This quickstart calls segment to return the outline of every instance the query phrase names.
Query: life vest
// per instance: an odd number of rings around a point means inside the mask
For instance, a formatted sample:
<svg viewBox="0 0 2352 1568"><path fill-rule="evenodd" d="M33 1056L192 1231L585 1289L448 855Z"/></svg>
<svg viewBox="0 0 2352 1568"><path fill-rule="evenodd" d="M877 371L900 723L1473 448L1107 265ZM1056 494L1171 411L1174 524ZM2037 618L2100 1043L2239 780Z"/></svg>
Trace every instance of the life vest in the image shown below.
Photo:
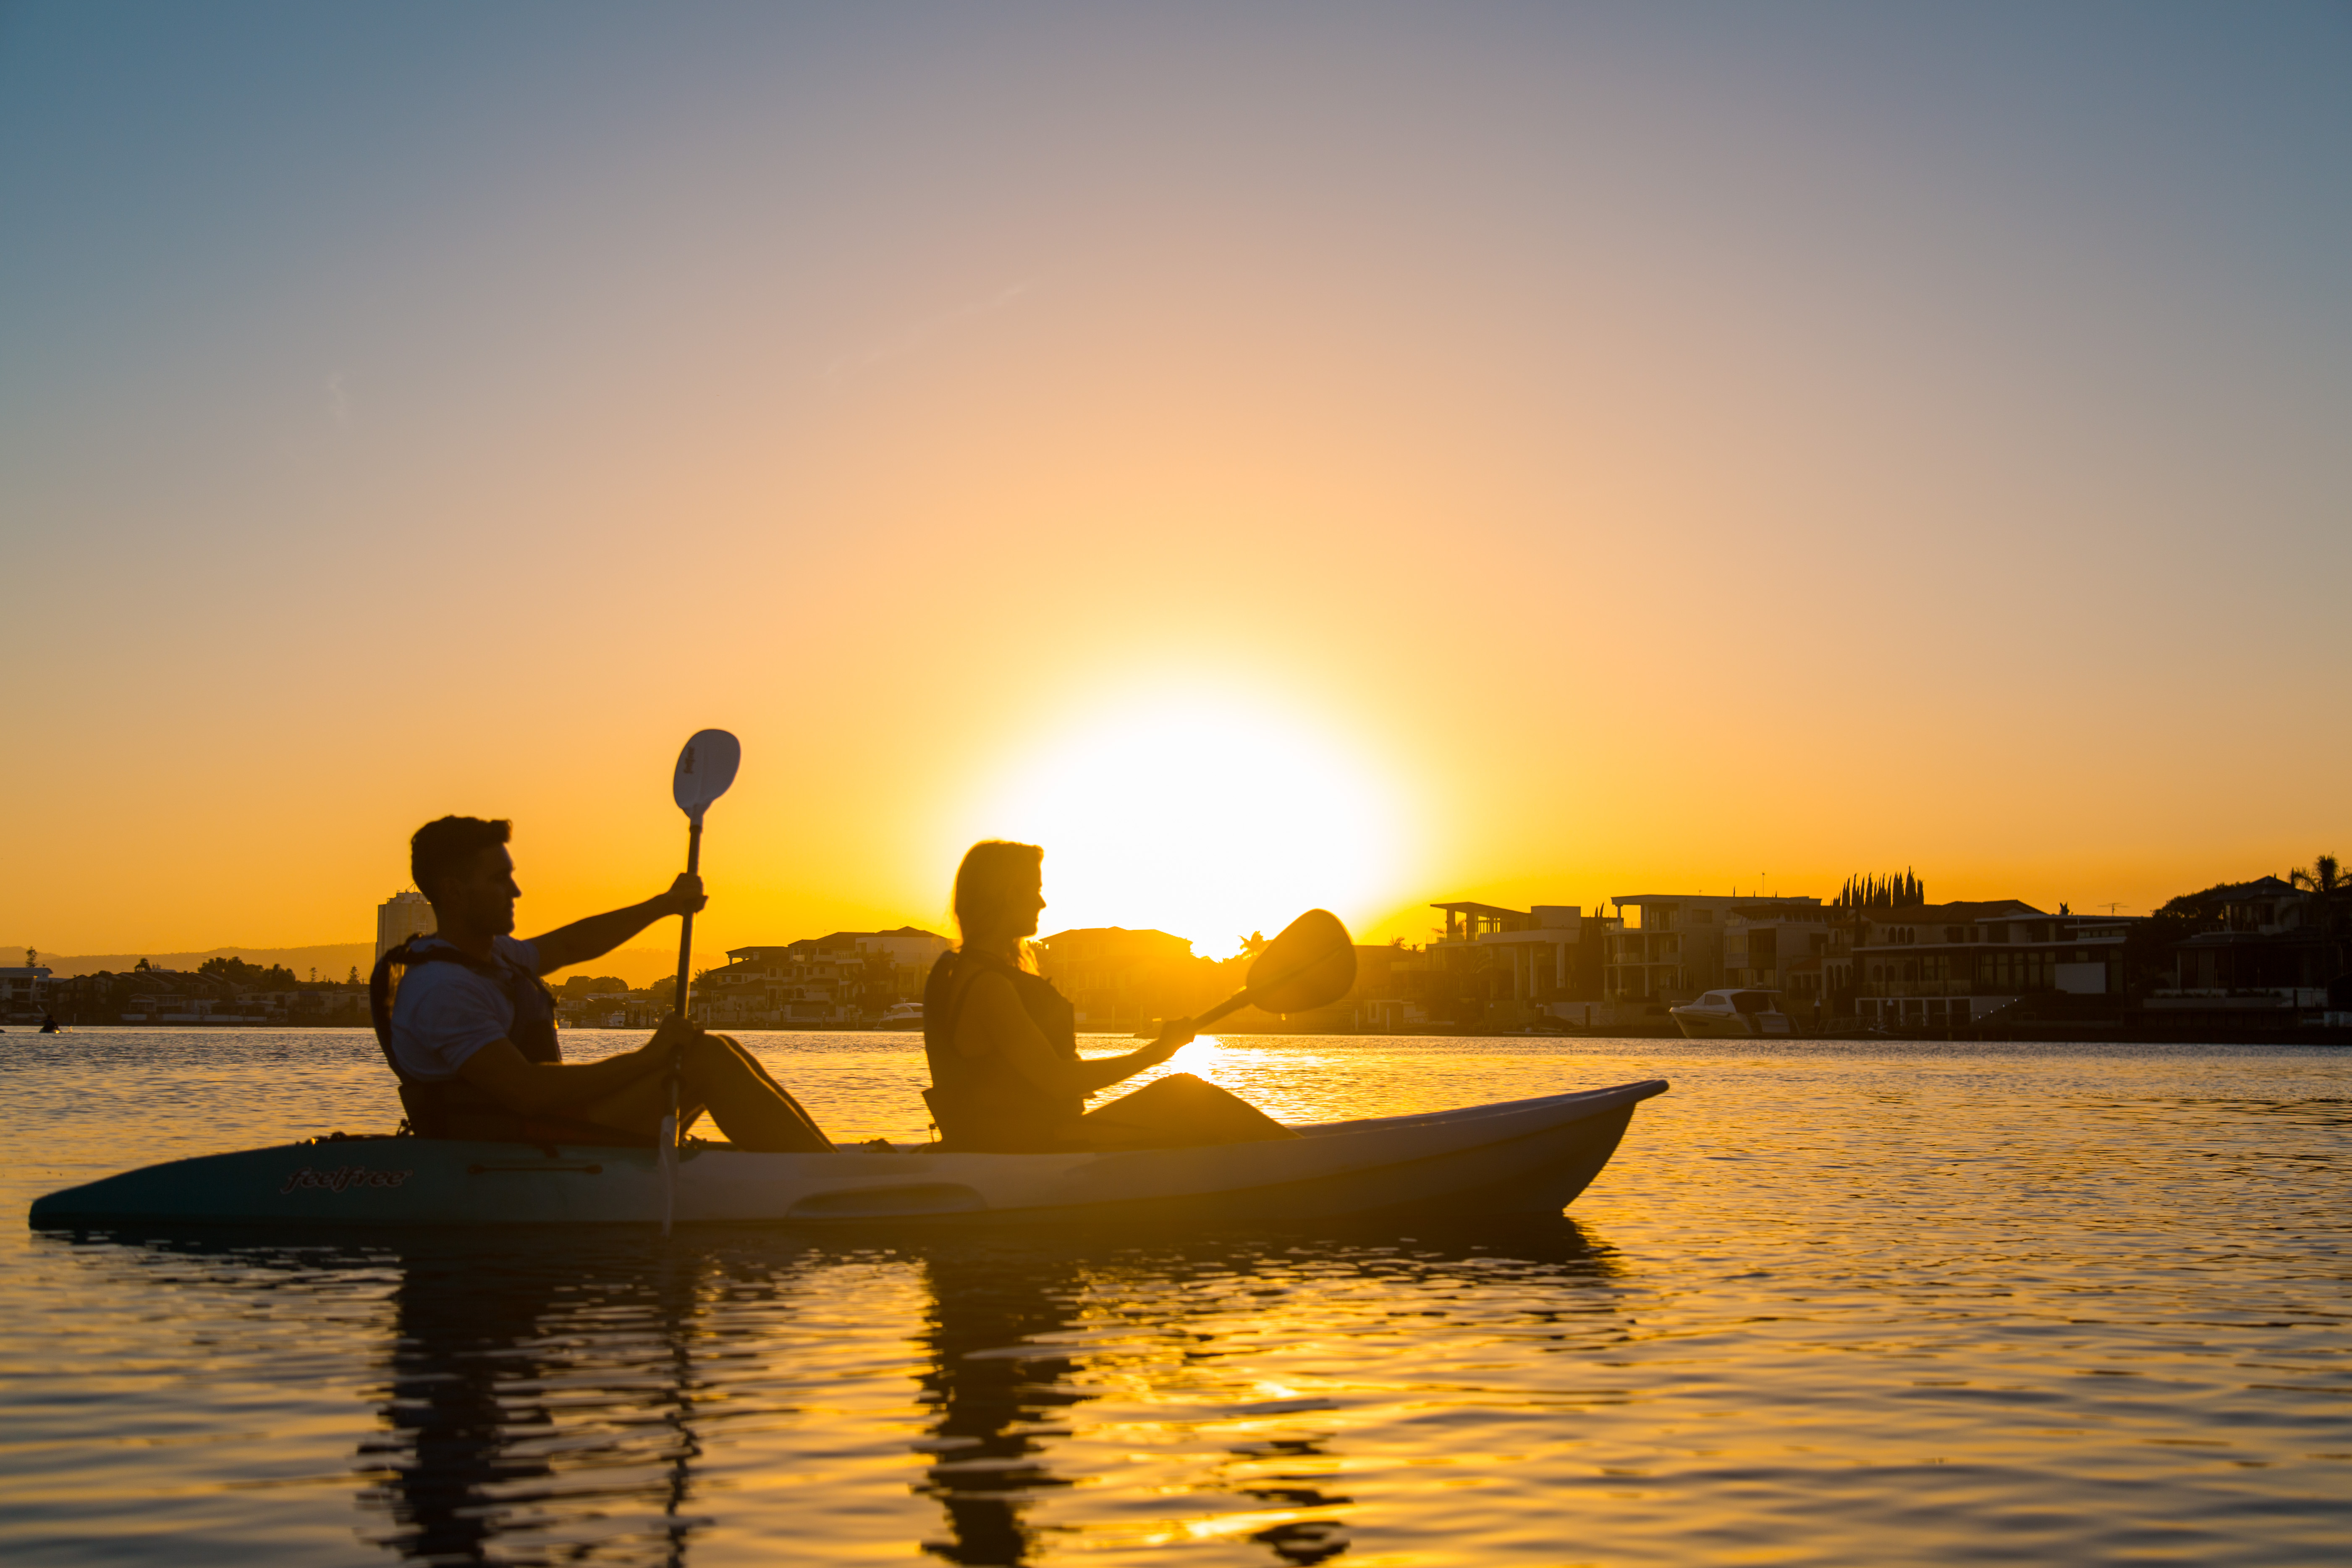
<svg viewBox="0 0 2352 1568"><path fill-rule="evenodd" d="M927 980L924 1010L925 1047L933 1084L924 1093L946 1148L977 1152L1034 1152L1080 1147L1076 1128L1084 1112L1084 1097L1056 1095L1035 1085L1004 1060L967 1056L954 1046L956 1026L971 983L982 973L999 973L1011 982L1025 1013L1061 1058L1078 1061L1073 1005L1047 981L990 954L957 951L941 955Z"/></svg>
<svg viewBox="0 0 2352 1568"><path fill-rule="evenodd" d="M371 1016L379 1047L399 1083L399 1097L411 1131L419 1137L556 1144L634 1146L652 1142L592 1122L559 1117L531 1116L511 1110L483 1089L459 1078L436 1081L418 1079L402 1069L392 1045L392 1015L399 984L408 967L425 963L455 963L494 983L509 996L514 1016L507 1037L529 1062L560 1064L563 1058L556 1026L553 994L537 975L524 975L502 964L478 960L443 942L419 947L431 938L413 937L384 953L373 967L370 982Z"/></svg>

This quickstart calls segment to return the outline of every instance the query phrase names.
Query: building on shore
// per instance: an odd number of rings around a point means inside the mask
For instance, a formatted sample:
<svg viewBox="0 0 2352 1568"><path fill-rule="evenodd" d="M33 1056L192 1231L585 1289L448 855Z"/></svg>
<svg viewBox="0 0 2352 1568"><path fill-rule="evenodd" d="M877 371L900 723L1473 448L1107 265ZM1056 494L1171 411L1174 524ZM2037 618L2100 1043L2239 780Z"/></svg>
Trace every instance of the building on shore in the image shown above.
<svg viewBox="0 0 2352 1568"><path fill-rule="evenodd" d="M331 981L290 987L240 984L222 973L146 968L120 973L100 972L50 982L46 1008L67 1025L254 1025L349 1027L366 1025L369 1016L366 985Z"/></svg>
<svg viewBox="0 0 2352 1568"><path fill-rule="evenodd" d="M1081 1031L1130 1031L1157 1020L1192 1016L1220 998L1225 975L1214 961L1194 954L1191 941L1155 929L1073 928L1040 940L1039 969L1071 1002ZM1239 977L1232 977L1230 986L1238 987Z"/></svg>
<svg viewBox="0 0 2352 1568"><path fill-rule="evenodd" d="M898 1002L921 1002L931 968L953 944L951 939L910 925L887 931L835 934L851 936L867 965L866 1002L869 1013L877 1015Z"/></svg>
<svg viewBox="0 0 2352 1568"><path fill-rule="evenodd" d="M1431 1021L1474 1026L1520 1027L1545 1016L1580 1023L1610 1021L1594 1016L1593 1007L1606 1001L1605 974L1609 946L1621 923L1616 918L1583 915L1580 906L1537 904L1525 911L1464 900L1431 905L1447 916L1443 937L1424 948L1424 1007Z"/></svg>
<svg viewBox="0 0 2352 1568"><path fill-rule="evenodd" d="M691 1004L696 1022L710 1026L855 1027L898 1001L919 999L931 963L951 945L948 938L909 926L884 931L839 931L775 946L761 945L729 950L729 964L707 972L697 980Z"/></svg>
<svg viewBox="0 0 2352 1568"><path fill-rule="evenodd" d="M2175 915L2187 933L2170 944L2162 973L2140 1003L2144 1020L2171 1029L2203 1029L2233 1035L2286 1029L2308 1023L2324 1023L2352 1007L2352 954L2346 952L2346 938L2352 933L2352 889L2307 889L2271 876L2248 882L2219 887L2175 902L2194 906Z"/></svg>
<svg viewBox="0 0 2352 1568"><path fill-rule="evenodd" d="M1386 944L1355 943L1356 975L1348 992L1327 1005L1300 1014L1271 1015L1246 1006L1216 1026L1214 1033L1390 1034L1416 1031L1446 1014L1444 976L1433 968L1427 950L1410 948L1400 941ZM1216 993L1229 994L1242 985L1252 954L1245 954L1217 966Z"/></svg>
<svg viewBox="0 0 2352 1568"><path fill-rule="evenodd" d="M420 891L411 889L398 892L377 906L375 959L380 961L385 952L413 936L431 934L436 929L436 921L430 903Z"/></svg>
<svg viewBox="0 0 2352 1568"><path fill-rule="evenodd" d="M1795 911L1822 908L1818 898L1799 896L1675 895L1650 894L1611 898L1620 915L1630 906L1638 911L1638 921L1624 922L1609 936L1604 994L1615 1003L1643 1003L1656 1010L1731 983L1727 974L1726 939L1728 920L1738 912L1744 931L1774 931L1776 971L1780 923L1796 920Z"/></svg>
<svg viewBox="0 0 2352 1568"><path fill-rule="evenodd" d="M11 1023L37 1024L42 1021L52 972L46 966L0 967L0 1018Z"/></svg>
<svg viewBox="0 0 2352 1568"><path fill-rule="evenodd" d="M1864 1023L1893 1029L1929 1031L1982 1024L2011 1010L2046 1012L2055 1005L2113 1011L2122 1005L2128 990L2127 955L2132 933L2145 917L2050 915L2021 900L2001 899L1865 911L1860 919L1853 952L1855 1010Z"/></svg>
<svg viewBox="0 0 2352 1568"><path fill-rule="evenodd" d="M1381 946L1356 943L1357 977L1349 994L1335 1005L1328 1027L1383 1035L1425 1026L1433 1018L1431 983L1436 973L1427 950L1406 947L1401 941Z"/></svg>
<svg viewBox="0 0 2352 1568"><path fill-rule="evenodd" d="M1767 900L1735 903L1723 916L1722 985L1779 991L1784 1011L1818 1017L1827 1009L1832 994L1850 990L1853 930L1838 918L1841 912L1811 901Z"/></svg>

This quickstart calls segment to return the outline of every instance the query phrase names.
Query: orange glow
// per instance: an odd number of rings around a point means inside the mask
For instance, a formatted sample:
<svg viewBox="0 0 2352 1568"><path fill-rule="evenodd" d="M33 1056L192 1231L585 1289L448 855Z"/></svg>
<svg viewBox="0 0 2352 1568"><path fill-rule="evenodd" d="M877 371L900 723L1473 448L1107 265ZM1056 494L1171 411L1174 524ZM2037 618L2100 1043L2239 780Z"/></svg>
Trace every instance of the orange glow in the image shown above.
<svg viewBox="0 0 2352 1568"><path fill-rule="evenodd" d="M0 507L10 542L12 739L0 752L0 936L65 953L365 940L418 823L448 811L513 816L530 929L652 894L680 864L684 829L664 795L676 748L703 724L742 736L742 781L710 818L709 950L906 921L942 930L954 858L972 836L1013 832L1047 846L1051 921L1160 926L1214 952L1312 903L1337 908L1366 939L1426 938L1431 899L1592 903L1613 893L1752 885L1826 896L1853 870L1914 866L1937 894L2124 909L2342 849L2352 731L2337 721L2352 642L2286 585L2344 576L2340 268L2267 259L2246 205L2266 203L2284 258L2338 171L2202 189L2127 221L2116 201L2192 178L2153 132L2100 132L2146 168L2090 176L2061 156L1979 161L1949 151L2001 130L1831 68L1801 90L1732 49L1683 61L1674 27L1641 46L1536 11L1472 24L1369 23L1335 75L1321 26L1265 19L1005 23L984 54L853 20L859 68L816 67L794 12L609 59L651 100L546 89L529 60L427 89L340 48L312 60L394 128L263 178L313 141L307 109L249 146L146 102L136 79L24 70L6 114L128 117L14 209L42 259L11 284ZM80 199L101 190L124 227L86 256ZM222 92L288 78L219 45ZM2277 763L2181 763L2261 740ZM227 183L196 201L164 151Z"/></svg>
<svg viewBox="0 0 2352 1568"><path fill-rule="evenodd" d="M1410 891L1406 879L1415 833L1391 781L1302 719L1247 700L1211 694L1170 694L1117 707L1041 745L1014 752L998 778L951 811L971 837L1016 837L1046 847L1045 931L1081 926L1156 927L1192 938L1204 956L1229 957L1250 931L1273 931L1307 908L1324 905L1360 922Z"/></svg>

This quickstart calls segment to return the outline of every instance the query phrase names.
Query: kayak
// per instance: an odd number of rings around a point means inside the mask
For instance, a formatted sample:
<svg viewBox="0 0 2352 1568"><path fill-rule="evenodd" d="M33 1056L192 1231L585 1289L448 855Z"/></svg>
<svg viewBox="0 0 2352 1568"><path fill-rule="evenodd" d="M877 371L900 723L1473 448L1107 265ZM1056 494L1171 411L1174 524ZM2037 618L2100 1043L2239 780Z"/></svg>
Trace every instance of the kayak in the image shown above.
<svg viewBox="0 0 2352 1568"><path fill-rule="evenodd" d="M830 1153L759 1153L714 1143L689 1144L677 1172L676 1221L824 1226L908 1221L961 1225L1111 1220L1265 1221L1438 1213L1455 1217L1559 1213L1593 1180L1616 1149L1636 1104L1668 1089L1663 1080L1413 1115L1298 1126L1297 1140L1113 1152L949 1153L923 1144L847 1146ZM32 1204L29 1221L37 1227L123 1221L461 1226L502 1224L660 1223L664 1184L654 1150L340 1135L330 1138L168 1162L47 1194Z"/></svg>

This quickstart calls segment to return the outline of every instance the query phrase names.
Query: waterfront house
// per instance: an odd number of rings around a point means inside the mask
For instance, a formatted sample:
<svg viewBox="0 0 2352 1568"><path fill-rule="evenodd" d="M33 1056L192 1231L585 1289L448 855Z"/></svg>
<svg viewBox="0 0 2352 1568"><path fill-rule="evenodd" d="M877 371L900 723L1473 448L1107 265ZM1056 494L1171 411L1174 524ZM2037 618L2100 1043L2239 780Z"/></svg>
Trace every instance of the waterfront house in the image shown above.
<svg viewBox="0 0 2352 1568"><path fill-rule="evenodd" d="M1825 1002L1830 981L1851 966L1851 930L1834 919L1839 912L1811 900L1770 900L1734 904L1723 916L1723 985L1780 991L1784 1010L1818 1015Z"/></svg>
<svg viewBox="0 0 2352 1568"><path fill-rule="evenodd" d="M2121 1005L2126 991L2126 956L2131 932L2143 917L2050 915L2020 900L1954 902L1869 911L1862 917L1853 952L1856 1010L1864 1022L1893 1029L1937 1030L1977 1024L2030 1000L2073 998L2110 1012Z"/></svg>
<svg viewBox="0 0 2352 1568"><path fill-rule="evenodd" d="M1072 928L1041 939L1039 968L1072 1003L1081 1030L1131 1030L1159 1019L1188 1016L1220 998L1220 967L1212 960L1193 954L1191 941L1153 929Z"/></svg>
<svg viewBox="0 0 2352 1568"><path fill-rule="evenodd" d="M47 966L0 966L0 1015L6 1022L38 1024L42 1019L51 972Z"/></svg>
<svg viewBox="0 0 2352 1568"><path fill-rule="evenodd" d="M865 963L851 943L834 944L829 937L777 945L760 945L728 951L730 963L696 977L691 1001L694 1022L708 1027L756 1026L839 1027L852 1026L860 1020Z"/></svg>
<svg viewBox="0 0 2352 1568"><path fill-rule="evenodd" d="M951 944L946 937L910 927L881 931L839 931L781 945L751 946L729 951L729 963L698 976L691 1002L696 1021L708 1026L849 1027L898 1001L919 998L930 963Z"/></svg>
<svg viewBox="0 0 2352 1568"><path fill-rule="evenodd" d="M1335 1005L1331 1026L1366 1033L1392 1033L1422 1026L1431 1021L1430 981L1435 971L1427 950L1406 947L1401 940L1387 945L1356 944L1357 973L1349 992Z"/></svg>
<svg viewBox="0 0 2352 1568"><path fill-rule="evenodd" d="M2343 975L2342 931L2352 926L2345 893L2324 894L2268 876L2246 883L2223 885L2175 901L2163 912L2182 922L2188 933L2171 945L2164 981L2142 1000L2144 1018L2169 1028L2231 1033L2261 1032L2323 1022L2330 1007L2330 983Z"/></svg>
<svg viewBox="0 0 2352 1568"><path fill-rule="evenodd" d="M848 933L868 965L864 1000L868 1014L877 1016L898 1002L921 1002L930 970L940 957L953 945L951 939L909 925L891 930Z"/></svg>
<svg viewBox="0 0 2352 1568"><path fill-rule="evenodd" d="M1429 1010L1458 1025L1517 1027L1544 1016L1583 1020L1590 1006L1605 1001L1604 973L1609 941L1622 922L1611 918L1583 915L1580 906L1537 904L1523 911L1467 900L1432 904L1446 915L1444 935L1423 950Z"/></svg>
<svg viewBox="0 0 2352 1568"><path fill-rule="evenodd" d="M1638 920L1625 922L1609 936L1605 994L1615 1002L1649 1004L1653 1008L1695 997L1702 992L1732 984L1726 971L1726 923L1739 911L1747 931L1768 930L1773 933L1775 971L1779 966L1777 941L1780 919L1797 920L1796 910L1821 910L1820 899L1806 896L1651 895L1612 897L1620 915L1629 906L1638 910Z"/></svg>

